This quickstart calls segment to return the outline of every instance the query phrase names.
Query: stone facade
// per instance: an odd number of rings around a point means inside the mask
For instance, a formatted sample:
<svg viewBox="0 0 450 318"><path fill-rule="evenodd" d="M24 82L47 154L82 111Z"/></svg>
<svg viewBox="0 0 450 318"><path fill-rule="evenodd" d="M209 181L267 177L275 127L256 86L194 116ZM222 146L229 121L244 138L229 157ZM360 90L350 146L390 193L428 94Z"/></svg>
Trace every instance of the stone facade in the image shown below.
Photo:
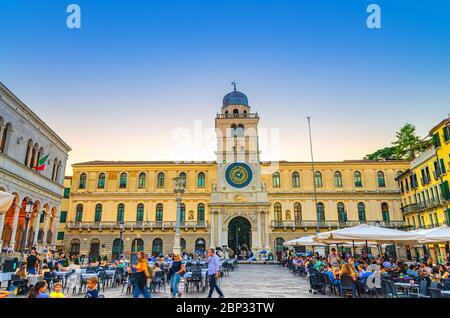
<svg viewBox="0 0 450 318"><path fill-rule="evenodd" d="M68 154L71 148L4 85L0 82L0 190L8 192L15 196L14 202L8 211L0 211L0 247L8 246L16 250L20 250L23 233L25 229L25 207L29 199L33 201L34 205L29 224L26 244L41 247L45 245L56 246L56 230L59 218L62 186ZM39 161L48 155L44 169L39 171L35 167L39 166Z"/></svg>

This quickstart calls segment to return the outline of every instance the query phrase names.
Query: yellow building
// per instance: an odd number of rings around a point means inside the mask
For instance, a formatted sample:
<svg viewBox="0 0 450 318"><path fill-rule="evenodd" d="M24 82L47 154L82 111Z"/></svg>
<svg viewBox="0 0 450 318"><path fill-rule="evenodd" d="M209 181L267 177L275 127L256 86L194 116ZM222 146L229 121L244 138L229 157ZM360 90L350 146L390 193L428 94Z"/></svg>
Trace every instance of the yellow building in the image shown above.
<svg viewBox="0 0 450 318"><path fill-rule="evenodd" d="M261 162L258 140L258 114L251 112L247 97L242 93L235 90L224 97L222 109L215 119L218 149L216 162L127 162L95 161L74 164L67 213L67 224L64 236L64 247L68 252L117 257L123 243L123 253L141 250L154 254L171 252L173 248L176 219L176 196L172 179L181 175L186 181L186 188L181 199L180 215L182 249L190 253L209 247L229 248L231 254L249 247L256 254L263 249L280 253L284 241L313 233L362 223L369 223L392 227L403 227L399 187L395 178L409 167L408 163L400 161L385 161L381 162L364 160L316 163L314 174L310 162ZM317 202L314 198L314 181L317 189Z"/></svg>
<svg viewBox="0 0 450 318"><path fill-rule="evenodd" d="M449 188L450 150L450 119L445 119L430 131L430 135L433 136L434 146L423 153L411 162L409 168L401 175L397 179L400 183L402 198L402 212L407 226L411 229L426 229L448 224L450 219L450 193ZM446 248L443 244L438 247L432 243L429 247L433 256L438 257L443 257L446 253ZM423 252L416 248L414 253L422 255Z"/></svg>

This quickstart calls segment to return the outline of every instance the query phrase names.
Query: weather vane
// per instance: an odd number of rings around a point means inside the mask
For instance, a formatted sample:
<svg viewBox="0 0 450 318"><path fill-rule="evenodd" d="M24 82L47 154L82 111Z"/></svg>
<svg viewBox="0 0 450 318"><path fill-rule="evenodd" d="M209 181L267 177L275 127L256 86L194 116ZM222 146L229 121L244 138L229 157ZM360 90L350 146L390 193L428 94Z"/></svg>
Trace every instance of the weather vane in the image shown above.
<svg viewBox="0 0 450 318"><path fill-rule="evenodd" d="M234 80L232 83L231 81L231 85L234 87L234 91L236 91L236 84L237 84Z"/></svg>

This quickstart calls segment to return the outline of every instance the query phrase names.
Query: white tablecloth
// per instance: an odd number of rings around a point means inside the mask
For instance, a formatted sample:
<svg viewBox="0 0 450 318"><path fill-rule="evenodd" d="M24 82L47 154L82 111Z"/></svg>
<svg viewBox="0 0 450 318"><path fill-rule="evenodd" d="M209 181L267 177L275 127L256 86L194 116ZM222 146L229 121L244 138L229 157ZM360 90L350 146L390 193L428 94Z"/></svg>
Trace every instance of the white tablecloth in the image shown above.
<svg viewBox="0 0 450 318"><path fill-rule="evenodd" d="M37 282L41 280L41 276L39 275L29 275L27 276L28 282L28 286L32 286L36 284Z"/></svg>
<svg viewBox="0 0 450 318"><path fill-rule="evenodd" d="M5 273L0 273L0 284L3 281L7 281L11 280L14 274L14 272L9 272Z"/></svg>

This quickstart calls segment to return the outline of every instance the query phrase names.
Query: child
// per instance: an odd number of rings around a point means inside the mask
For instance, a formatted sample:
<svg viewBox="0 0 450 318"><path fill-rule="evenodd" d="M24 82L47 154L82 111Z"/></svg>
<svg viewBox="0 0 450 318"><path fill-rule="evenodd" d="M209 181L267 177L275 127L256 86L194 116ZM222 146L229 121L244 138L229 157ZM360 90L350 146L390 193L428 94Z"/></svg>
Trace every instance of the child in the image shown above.
<svg viewBox="0 0 450 318"><path fill-rule="evenodd" d="M47 291L47 284L45 280L44 280L37 282L30 290L28 297L29 298L50 298L50 296Z"/></svg>
<svg viewBox="0 0 450 318"><path fill-rule="evenodd" d="M64 294L62 292L62 288L63 288L62 284L58 282L59 283L55 283L54 287L54 291L50 294L50 298L64 298Z"/></svg>
<svg viewBox="0 0 450 318"><path fill-rule="evenodd" d="M95 277L90 277L87 282L87 290L85 298L98 298L98 294L97 283L98 282L97 277L93 276Z"/></svg>

